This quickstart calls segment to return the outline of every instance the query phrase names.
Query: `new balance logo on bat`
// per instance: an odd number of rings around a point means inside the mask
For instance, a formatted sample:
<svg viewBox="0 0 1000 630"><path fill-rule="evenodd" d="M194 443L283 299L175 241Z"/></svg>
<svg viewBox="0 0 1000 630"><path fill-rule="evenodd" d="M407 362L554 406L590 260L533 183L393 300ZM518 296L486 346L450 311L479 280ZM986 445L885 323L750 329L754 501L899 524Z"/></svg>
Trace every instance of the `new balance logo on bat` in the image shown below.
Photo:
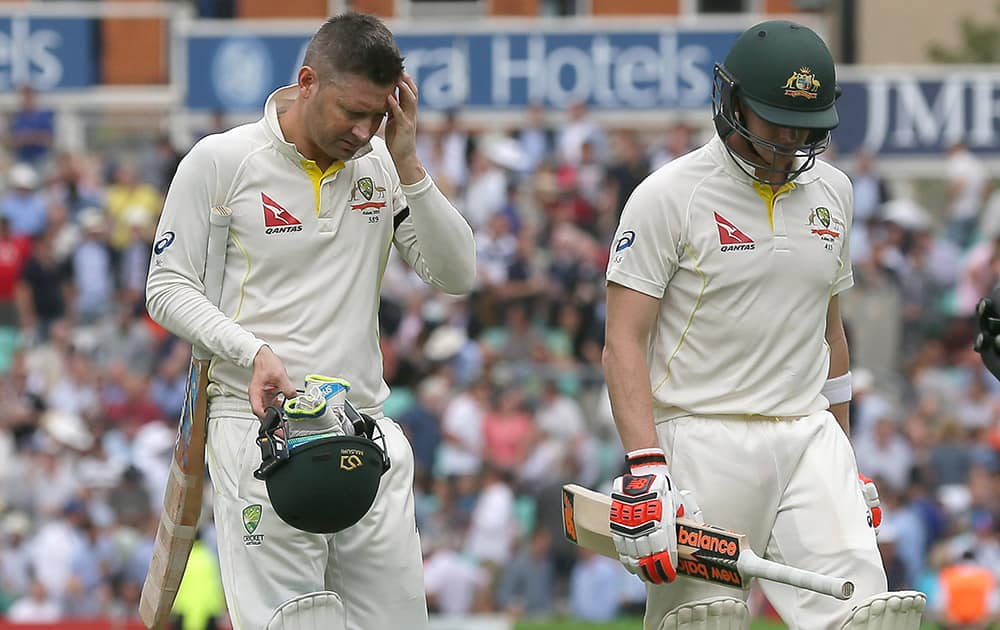
<svg viewBox="0 0 1000 630"><path fill-rule="evenodd" d="M753 239L743 232L727 219L715 211L714 216L719 235L720 244L722 252L733 251L747 251L756 249Z"/></svg>
<svg viewBox="0 0 1000 630"><path fill-rule="evenodd" d="M265 233L268 234L302 231L302 227L301 223L298 219L276 202L264 193L261 193L265 227Z"/></svg>

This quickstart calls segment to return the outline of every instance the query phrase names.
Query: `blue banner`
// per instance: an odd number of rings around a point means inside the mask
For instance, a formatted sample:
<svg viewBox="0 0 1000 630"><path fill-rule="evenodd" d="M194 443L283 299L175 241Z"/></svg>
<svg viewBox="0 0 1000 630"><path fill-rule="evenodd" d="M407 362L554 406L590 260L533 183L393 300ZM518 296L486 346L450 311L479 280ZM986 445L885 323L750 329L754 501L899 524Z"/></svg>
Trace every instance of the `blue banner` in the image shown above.
<svg viewBox="0 0 1000 630"><path fill-rule="evenodd" d="M838 103L841 125L833 134L839 153L850 154L863 148L885 156L914 157L940 154L957 141L963 141L976 153L1000 153L1000 69L994 67L955 70L945 66L937 66L931 76L918 77L899 69L889 74L885 69L869 68L866 73L854 68L851 80L840 81L844 93Z"/></svg>
<svg viewBox="0 0 1000 630"><path fill-rule="evenodd" d="M92 87L99 82L99 58L95 35L99 22L91 18L71 17L30 17L26 15L0 17L0 90L12 90L28 82L41 91Z"/></svg>
<svg viewBox="0 0 1000 630"><path fill-rule="evenodd" d="M576 101L585 101L594 109L626 109L699 108L710 103L713 64L722 58L739 32L663 30L644 31L518 32L499 31L479 33L399 34L397 40L406 60L406 66L420 88L422 108L439 111L457 107L480 109L512 109L538 102L558 109ZM293 82L309 36L272 36L261 33L256 35L212 36L193 35L188 37L187 90L186 105L194 110L258 111L269 92L278 86Z"/></svg>
<svg viewBox="0 0 1000 630"><path fill-rule="evenodd" d="M469 33L401 33L397 37L409 71L418 82L423 110L439 111L455 108L483 111L518 110L534 102L558 109L581 100L597 111L703 111L709 124L713 65L723 59L738 31L683 30L666 27L632 32L610 30L517 32L498 30ZM913 157L942 154L953 142L963 138L976 153L1000 153L1000 68L990 67L956 69L945 66L915 68L843 67L841 71L840 127L834 132L834 142L843 155L865 148L884 156ZM257 35L189 35L188 49L186 106L198 110L217 110L249 113L259 111L267 95L278 86L294 82L309 35Z"/></svg>

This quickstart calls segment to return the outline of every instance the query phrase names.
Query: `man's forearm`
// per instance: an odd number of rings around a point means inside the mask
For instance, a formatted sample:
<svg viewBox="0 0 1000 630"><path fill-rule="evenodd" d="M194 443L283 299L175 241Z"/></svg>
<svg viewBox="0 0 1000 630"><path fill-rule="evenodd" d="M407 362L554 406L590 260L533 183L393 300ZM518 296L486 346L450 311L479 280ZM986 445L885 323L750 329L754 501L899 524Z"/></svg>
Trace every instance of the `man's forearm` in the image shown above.
<svg viewBox="0 0 1000 630"><path fill-rule="evenodd" d="M626 452L642 448L653 448L659 446L652 414L652 397L644 349L635 344L627 343L608 343L605 348L603 358L605 376L608 387L614 419L624 448Z"/></svg>
<svg viewBox="0 0 1000 630"><path fill-rule="evenodd" d="M833 378L847 374L849 367L849 356L846 339L839 343L830 344L830 367L828 378ZM850 435L849 402L844 402L831 405L830 410L846 434Z"/></svg>
<svg viewBox="0 0 1000 630"><path fill-rule="evenodd" d="M463 294L471 291L475 278L475 243L472 229L461 214L439 190L429 176L414 185L403 184L402 189L409 205L413 224L420 247L421 257L429 272L439 283L441 289L450 294Z"/></svg>

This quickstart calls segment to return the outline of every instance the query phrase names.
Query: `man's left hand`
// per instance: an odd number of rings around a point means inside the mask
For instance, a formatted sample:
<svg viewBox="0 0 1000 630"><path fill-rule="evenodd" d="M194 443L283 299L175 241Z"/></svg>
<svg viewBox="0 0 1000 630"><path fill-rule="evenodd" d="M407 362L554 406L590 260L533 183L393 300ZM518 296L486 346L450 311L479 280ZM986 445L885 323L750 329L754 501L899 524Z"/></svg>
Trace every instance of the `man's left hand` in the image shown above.
<svg viewBox="0 0 1000 630"><path fill-rule="evenodd" d="M408 73L404 73L397 85L396 95L389 94L388 99L389 110L385 133L386 144L399 173L402 183L407 184L418 183L424 174L416 155L416 128L418 93L416 84Z"/></svg>
<svg viewBox="0 0 1000 630"><path fill-rule="evenodd" d="M861 490L868 510L868 518L869 524L875 531L877 536L882 519L882 514L878 492L873 480L863 474L859 473L859 482L861 486Z"/></svg>

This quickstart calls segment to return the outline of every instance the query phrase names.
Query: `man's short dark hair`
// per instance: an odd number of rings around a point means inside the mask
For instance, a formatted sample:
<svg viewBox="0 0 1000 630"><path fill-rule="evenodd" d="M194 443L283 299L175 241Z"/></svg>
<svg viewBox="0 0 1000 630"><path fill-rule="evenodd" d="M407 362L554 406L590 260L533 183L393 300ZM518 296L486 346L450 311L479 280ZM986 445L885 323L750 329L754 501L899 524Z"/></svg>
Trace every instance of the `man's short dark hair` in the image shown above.
<svg viewBox="0 0 1000 630"><path fill-rule="evenodd" d="M395 84L403 74L403 58L391 32L378 17L355 12L348 12L330 18L315 34L309 43L303 64L314 68L323 80L335 80L339 74L351 74L364 77L377 85L384 86Z"/></svg>

